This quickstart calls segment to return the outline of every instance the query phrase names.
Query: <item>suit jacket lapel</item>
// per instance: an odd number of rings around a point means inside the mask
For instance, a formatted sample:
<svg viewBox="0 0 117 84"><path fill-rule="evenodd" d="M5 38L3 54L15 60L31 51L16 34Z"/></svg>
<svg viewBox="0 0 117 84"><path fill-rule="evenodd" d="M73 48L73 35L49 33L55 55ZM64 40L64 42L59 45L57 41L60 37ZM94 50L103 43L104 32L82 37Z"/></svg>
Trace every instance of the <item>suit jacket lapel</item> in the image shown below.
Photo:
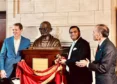
<svg viewBox="0 0 117 84"><path fill-rule="evenodd" d="M10 44L12 48L12 49L16 56L15 50L14 41L14 37L11 38L11 43Z"/></svg>
<svg viewBox="0 0 117 84"><path fill-rule="evenodd" d="M80 41L83 39L80 37L75 44L73 48L73 50L76 46L78 48L80 44Z"/></svg>
<svg viewBox="0 0 117 84"><path fill-rule="evenodd" d="M99 48L98 52L96 52L95 60L98 61L102 58L102 54L101 56L102 52L102 50L105 45L105 44L109 39L108 38L104 40L104 41Z"/></svg>
<svg viewBox="0 0 117 84"><path fill-rule="evenodd" d="M107 40L106 38L100 47L102 49L105 45L106 42L110 40L107 38Z"/></svg>
<svg viewBox="0 0 117 84"><path fill-rule="evenodd" d="M71 54L72 56L74 48L80 49L79 48L80 42L82 38L80 37L75 44L72 50Z"/></svg>
<svg viewBox="0 0 117 84"><path fill-rule="evenodd" d="M22 48L21 44L22 46L23 44L23 37L21 35L21 39L20 44L18 50L19 52Z"/></svg>

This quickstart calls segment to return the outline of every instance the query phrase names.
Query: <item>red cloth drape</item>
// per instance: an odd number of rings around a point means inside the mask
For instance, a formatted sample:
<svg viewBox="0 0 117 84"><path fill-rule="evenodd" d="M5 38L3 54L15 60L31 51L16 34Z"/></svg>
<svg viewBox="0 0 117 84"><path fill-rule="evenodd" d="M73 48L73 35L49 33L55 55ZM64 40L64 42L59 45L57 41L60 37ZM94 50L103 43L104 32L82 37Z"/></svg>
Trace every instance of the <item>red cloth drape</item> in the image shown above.
<svg viewBox="0 0 117 84"><path fill-rule="evenodd" d="M16 77L20 78L21 82L21 84L46 84L52 80L55 79L56 84L61 84L63 77L60 73L61 69L61 65L59 64L54 65L51 67L43 71L35 71L30 68L25 62L26 61L21 61L20 63L19 61L16 71Z"/></svg>

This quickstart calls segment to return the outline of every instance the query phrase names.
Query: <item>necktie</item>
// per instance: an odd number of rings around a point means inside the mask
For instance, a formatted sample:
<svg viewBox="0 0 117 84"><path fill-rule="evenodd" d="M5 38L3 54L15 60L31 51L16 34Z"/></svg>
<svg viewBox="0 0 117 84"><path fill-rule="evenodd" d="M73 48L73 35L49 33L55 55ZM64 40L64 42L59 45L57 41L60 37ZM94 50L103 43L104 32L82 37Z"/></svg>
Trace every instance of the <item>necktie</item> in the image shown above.
<svg viewBox="0 0 117 84"><path fill-rule="evenodd" d="M99 44L96 51L97 53L99 50Z"/></svg>
<svg viewBox="0 0 117 84"><path fill-rule="evenodd" d="M100 59L100 55L98 51L100 50L100 47L99 44L97 48L95 60L98 61Z"/></svg>

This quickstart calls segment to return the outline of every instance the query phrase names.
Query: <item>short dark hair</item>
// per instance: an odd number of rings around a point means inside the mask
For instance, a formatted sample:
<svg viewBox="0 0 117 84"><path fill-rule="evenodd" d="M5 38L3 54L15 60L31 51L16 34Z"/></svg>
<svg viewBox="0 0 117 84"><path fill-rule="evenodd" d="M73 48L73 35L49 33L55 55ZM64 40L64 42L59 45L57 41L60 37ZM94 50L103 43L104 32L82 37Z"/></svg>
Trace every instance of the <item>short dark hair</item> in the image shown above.
<svg viewBox="0 0 117 84"><path fill-rule="evenodd" d="M77 32L80 32L80 30L78 26L71 26L69 30L69 33L71 29L75 28L79 31Z"/></svg>
<svg viewBox="0 0 117 84"><path fill-rule="evenodd" d="M14 26L18 26L21 31L23 28L22 24L20 23L15 23Z"/></svg>
<svg viewBox="0 0 117 84"><path fill-rule="evenodd" d="M99 24L97 25L96 25L98 29L98 33L99 31L101 33L103 37L108 37L109 35L109 28L104 24Z"/></svg>

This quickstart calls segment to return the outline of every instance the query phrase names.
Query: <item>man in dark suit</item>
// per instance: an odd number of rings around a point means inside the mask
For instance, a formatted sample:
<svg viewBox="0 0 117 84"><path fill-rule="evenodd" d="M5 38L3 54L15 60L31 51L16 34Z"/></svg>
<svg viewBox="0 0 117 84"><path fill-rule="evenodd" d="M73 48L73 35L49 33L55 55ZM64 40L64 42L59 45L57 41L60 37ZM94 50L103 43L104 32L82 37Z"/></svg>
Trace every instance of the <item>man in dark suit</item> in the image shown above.
<svg viewBox="0 0 117 84"><path fill-rule="evenodd" d="M23 27L21 23L16 23L14 24L12 29L13 33L14 36L12 36L8 38L5 39L1 50L0 57L0 66L1 74L0 72L1 78L10 78L15 77L15 72L17 63L21 60L21 50L26 49L30 46L30 40L22 36L21 37L22 30L23 32Z"/></svg>
<svg viewBox="0 0 117 84"><path fill-rule="evenodd" d="M71 26L69 30L70 35L72 40L73 40L73 42L70 48L69 54L66 61L66 59L61 59L60 63L63 64L67 65L66 66L66 69L68 73L68 76L66 77L70 77L68 79L68 84L91 84L92 82L92 75L91 71L88 71L90 70L86 67L81 68L76 66L75 63L77 61L84 60L82 59L88 58L90 61L90 47L88 42L81 37L80 36L80 29L76 26Z"/></svg>
<svg viewBox="0 0 117 84"><path fill-rule="evenodd" d="M96 73L96 84L117 84L117 78L115 72L116 63L117 51L115 47L111 41L110 41L108 37L109 35L109 29L106 25L102 24L98 24L95 28L93 32L93 34L94 40L99 42L99 44L96 54L95 61L91 63L90 64L88 59L80 61L81 62L76 62L76 64L78 67L82 67L86 66L91 70L95 71Z"/></svg>

